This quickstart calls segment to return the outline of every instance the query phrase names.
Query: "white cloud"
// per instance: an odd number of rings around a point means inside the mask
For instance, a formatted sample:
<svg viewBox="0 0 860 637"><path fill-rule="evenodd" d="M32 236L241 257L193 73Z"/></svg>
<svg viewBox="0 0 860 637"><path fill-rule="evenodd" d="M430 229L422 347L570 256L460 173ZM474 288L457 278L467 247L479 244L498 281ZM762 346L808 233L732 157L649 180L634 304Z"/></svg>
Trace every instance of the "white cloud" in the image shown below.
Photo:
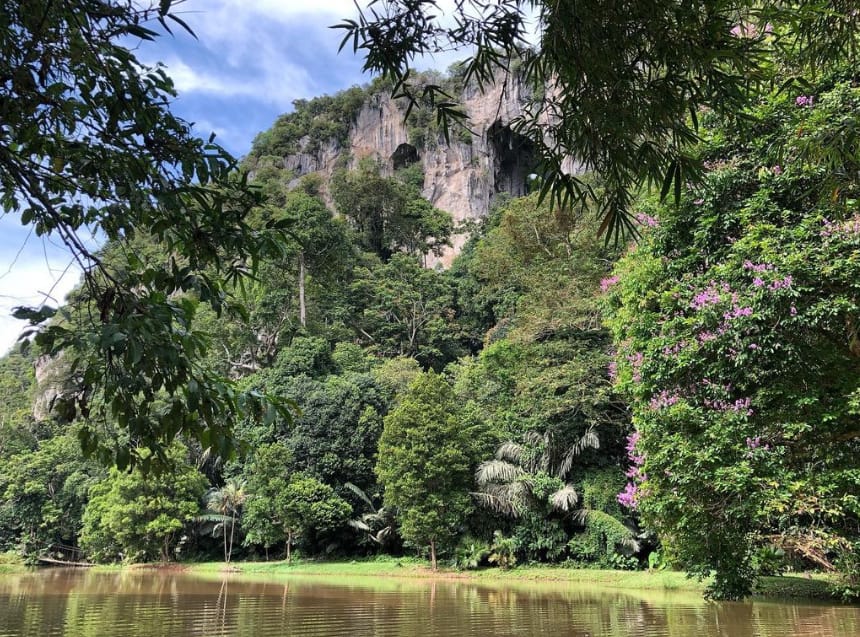
<svg viewBox="0 0 860 637"><path fill-rule="evenodd" d="M295 98L315 96L324 78L315 78L296 60L313 55L313 47L332 41L333 33L327 29L343 17L355 14L355 6L351 1L341 0L321 2L286 0L189 0L175 7L177 15L187 22L198 38L196 42L183 32L174 28L175 38L159 38L155 43L140 43L141 58L151 64L159 60L165 64L181 95L193 93L223 97L245 97L277 106L282 112L288 109ZM329 55L334 55L336 49L333 45Z"/></svg>
<svg viewBox="0 0 860 637"><path fill-rule="evenodd" d="M11 315L13 308L19 306L32 306L37 307L44 303L55 307L64 301L65 297L79 281L80 272L69 260L64 261L57 255L51 257L47 261L32 254L37 250L29 249L27 261L18 261L10 268L10 263L2 263L3 270L0 276L0 355L5 354L17 340L18 336L28 326L25 321L14 319Z"/></svg>
<svg viewBox="0 0 860 637"><path fill-rule="evenodd" d="M277 74L267 73L261 78L256 76L246 77L214 72L205 69L195 68L175 57L163 61L180 95L188 93L201 93L226 98L245 97L264 102L285 107L298 97L307 95L311 88L311 82L306 70L282 60Z"/></svg>

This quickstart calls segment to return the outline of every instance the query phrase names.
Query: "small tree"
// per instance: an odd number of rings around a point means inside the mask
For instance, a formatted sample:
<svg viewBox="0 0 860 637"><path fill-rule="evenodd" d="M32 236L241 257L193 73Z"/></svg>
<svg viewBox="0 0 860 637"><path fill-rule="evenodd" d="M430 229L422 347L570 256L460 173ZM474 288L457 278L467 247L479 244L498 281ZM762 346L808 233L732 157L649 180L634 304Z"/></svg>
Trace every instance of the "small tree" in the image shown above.
<svg viewBox="0 0 860 637"><path fill-rule="evenodd" d="M206 478L197 469L186 462L186 449L179 443L175 443L168 449L167 458L172 469L144 474L139 466L129 473L113 469L107 479L95 485L90 492L90 500L83 515L83 526L80 538L81 547L96 559L114 559L121 557L147 560L156 555L163 561L167 561L174 547L177 534L197 515L206 487ZM140 457L147 458L147 451L143 450Z"/></svg>
<svg viewBox="0 0 860 637"><path fill-rule="evenodd" d="M471 452L474 433L457 420L453 391L444 379L431 371L415 378L399 405L385 418L383 433L380 440L376 472L385 492L385 506L398 509L402 537L413 544L429 546L432 569L437 569L437 549L451 540L471 508L471 500L468 492L471 479Z"/></svg>
<svg viewBox="0 0 860 637"><path fill-rule="evenodd" d="M293 458L290 452L282 442L260 445L245 470L247 481L248 498L242 520L246 532L245 545L255 544L264 546L268 560L268 548L284 539L283 527L278 523L274 514L274 501L285 491L287 483L286 475L287 467Z"/></svg>
<svg viewBox="0 0 860 637"><path fill-rule="evenodd" d="M287 472L292 459L291 452L281 443L273 443L259 448L247 471L249 499L243 520L247 530L246 543L262 544L268 553L268 548L279 541L285 541L287 562L291 561L292 545L301 537L314 533L324 533L344 524L352 513L351 505L335 494L331 487L304 473L296 473L288 477Z"/></svg>
<svg viewBox="0 0 860 637"><path fill-rule="evenodd" d="M273 502L274 514L280 521L286 536L286 561L291 562L291 546L297 539L308 534L331 531L344 523L353 512L350 504L335 494L332 488L309 475L302 473L297 473L291 477L285 489Z"/></svg>
<svg viewBox="0 0 860 637"><path fill-rule="evenodd" d="M212 489L207 496L207 508L216 513L220 518L220 526L222 530L224 543L224 556L225 562L229 563L232 554L237 515L247 499L246 486L246 481L231 478L220 488ZM229 523L229 536L226 528Z"/></svg>

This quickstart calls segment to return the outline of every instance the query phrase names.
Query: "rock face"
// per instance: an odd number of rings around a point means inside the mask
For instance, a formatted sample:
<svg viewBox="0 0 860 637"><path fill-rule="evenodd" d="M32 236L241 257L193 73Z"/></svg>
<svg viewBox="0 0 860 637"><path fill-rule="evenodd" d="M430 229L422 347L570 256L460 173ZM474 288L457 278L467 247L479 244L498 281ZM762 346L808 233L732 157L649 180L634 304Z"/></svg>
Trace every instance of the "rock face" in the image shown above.
<svg viewBox="0 0 860 637"><path fill-rule="evenodd" d="M469 126L473 134L452 132L449 146L442 139L430 140L422 148L411 143L403 112L398 103L386 94L374 94L364 105L350 128L347 144L343 147L333 141L312 153L300 152L284 158L284 167L297 177L317 171L328 179L345 156L348 168L355 168L360 160L368 157L379 160L384 170L389 172L420 161L424 174L423 195L437 207L450 213L457 224L469 220L478 220L487 216L492 202L499 193L521 196L527 192L527 179L535 164L533 144L510 129L512 121L521 114L530 96L519 82L498 83L480 92L473 88L462 95L460 102L469 117ZM466 235L454 235L451 247L440 258L430 257L427 264L448 267L466 240Z"/></svg>

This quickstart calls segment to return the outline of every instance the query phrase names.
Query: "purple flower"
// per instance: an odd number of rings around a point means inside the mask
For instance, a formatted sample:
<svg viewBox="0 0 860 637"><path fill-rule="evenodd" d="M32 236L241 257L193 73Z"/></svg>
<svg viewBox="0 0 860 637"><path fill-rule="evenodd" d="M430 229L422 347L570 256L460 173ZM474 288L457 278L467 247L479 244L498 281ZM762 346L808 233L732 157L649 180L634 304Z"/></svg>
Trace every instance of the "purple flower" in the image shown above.
<svg viewBox="0 0 860 637"><path fill-rule="evenodd" d="M782 167L778 164L773 166L771 170L774 175L781 175L783 171Z"/></svg>
<svg viewBox="0 0 860 637"><path fill-rule="evenodd" d="M625 449L629 454L633 452L637 443L640 438L640 433L637 431L635 431L629 435L628 435Z"/></svg>
<svg viewBox="0 0 860 637"><path fill-rule="evenodd" d="M805 96L801 95L796 97L795 104L799 107L812 107L814 104L814 96Z"/></svg>
<svg viewBox="0 0 860 637"><path fill-rule="evenodd" d="M667 390L663 390L657 395L652 397L649 404L650 408L655 411L664 408L669 407L677 403L680 399L677 394L668 392Z"/></svg>
<svg viewBox="0 0 860 637"><path fill-rule="evenodd" d="M609 288L615 285L621 279L617 276L610 276L612 277L603 278L600 282L600 288L602 292L606 292Z"/></svg>
<svg viewBox="0 0 860 637"><path fill-rule="evenodd" d="M696 310L700 310L706 307L719 303L721 299L720 295L713 281L705 290L704 290L696 294L691 302L691 306Z"/></svg>
<svg viewBox="0 0 860 637"><path fill-rule="evenodd" d="M753 285L756 287L761 287L764 285L764 281L761 278L757 277L753 280Z"/></svg>
<svg viewBox="0 0 860 637"><path fill-rule="evenodd" d="M659 220L654 217L649 215L645 213L636 213L635 217L639 224L648 227L655 227L659 225Z"/></svg>
<svg viewBox="0 0 860 637"><path fill-rule="evenodd" d="M718 336L712 332L708 331L703 331L697 335L697 341L701 344L703 344L717 339Z"/></svg>
<svg viewBox="0 0 860 637"><path fill-rule="evenodd" d="M628 482L623 491L617 494L616 498L619 503L624 506L631 509L635 509L637 505L638 487L631 482Z"/></svg>
<svg viewBox="0 0 860 637"><path fill-rule="evenodd" d="M790 288L793 282L793 276L789 275L780 280L774 281L770 287L772 290L776 290L784 288Z"/></svg>
<svg viewBox="0 0 860 637"><path fill-rule="evenodd" d="M732 310L724 314L724 319L729 320L734 318L738 318L752 315L753 311L752 307L742 307L734 306Z"/></svg>
<svg viewBox="0 0 860 637"><path fill-rule="evenodd" d="M747 259L743 264L743 268L758 273L773 270L774 266L772 264L764 263L754 263Z"/></svg>

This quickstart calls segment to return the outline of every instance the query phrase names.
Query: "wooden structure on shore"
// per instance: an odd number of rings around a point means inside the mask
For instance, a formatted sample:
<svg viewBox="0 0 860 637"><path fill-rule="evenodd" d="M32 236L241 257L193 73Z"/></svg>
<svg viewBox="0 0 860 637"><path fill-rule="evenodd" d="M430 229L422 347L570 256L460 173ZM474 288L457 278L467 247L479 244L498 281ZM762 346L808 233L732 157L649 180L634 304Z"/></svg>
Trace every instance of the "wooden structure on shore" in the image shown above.
<svg viewBox="0 0 860 637"><path fill-rule="evenodd" d="M83 553L80 548L59 544L53 544L37 557L37 561L40 565L51 566L76 567L90 567L94 565L83 560Z"/></svg>

